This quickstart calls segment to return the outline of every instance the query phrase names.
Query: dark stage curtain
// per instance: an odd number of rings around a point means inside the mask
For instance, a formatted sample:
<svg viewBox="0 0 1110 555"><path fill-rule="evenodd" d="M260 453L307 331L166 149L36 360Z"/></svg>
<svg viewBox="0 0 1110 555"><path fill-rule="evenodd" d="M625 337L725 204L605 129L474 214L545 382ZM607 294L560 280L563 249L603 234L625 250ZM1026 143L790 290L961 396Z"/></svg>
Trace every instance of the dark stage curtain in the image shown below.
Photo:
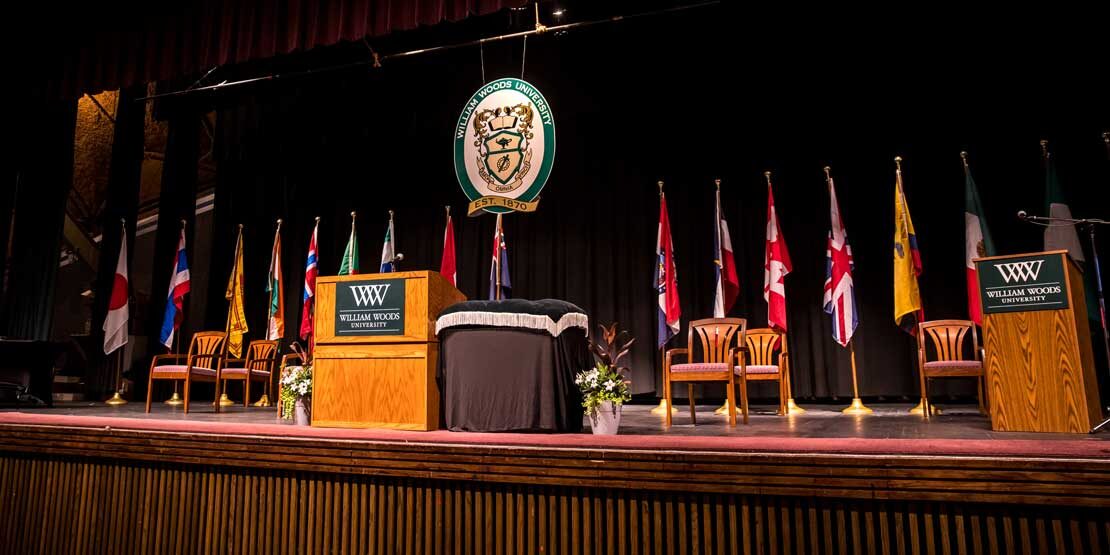
<svg viewBox="0 0 1110 555"><path fill-rule="evenodd" d="M122 217L127 223L128 256L133 259L135 247L136 218L144 148L144 125L146 104L133 101L145 94L147 87L140 85L121 90L116 113L108 189L100 223L103 234L98 268L96 272L96 295L94 299L91 319L94 344L98 346L103 344L102 324L106 316L119 253L121 230L120 221ZM91 358L86 381L91 396L95 398L113 392L114 373L102 363L101 350L89 354Z"/></svg>
<svg viewBox="0 0 1110 555"><path fill-rule="evenodd" d="M31 71L41 71L47 93L66 97L189 75L200 75L217 66L233 64L346 41L352 41L491 12L526 3L519 0L294 0L279 2L265 0L204 0L189 2L153 3L122 3L74 8L66 27L55 22L56 32L44 40L61 40L61 44L49 47L57 52ZM35 42L45 39L39 34Z"/></svg>
<svg viewBox="0 0 1110 555"><path fill-rule="evenodd" d="M46 340L51 337L54 291L62 241L66 198L72 184L76 101L56 101L31 100L19 105L11 116L16 123L10 148L17 177L14 189L14 220L3 327L0 335L23 339Z"/></svg>
<svg viewBox="0 0 1110 555"><path fill-rule="evenodd" d="M166 349L160 344L160 335L172 266L178 243L182 220L186 221L186 255L191 265L194 250L193 231L195 220L198 170L197 165L202 113L191 106L179 106L167 115L169 129L161 185L152 272L151 299L147 320L148 343L150 354L165 353ZM145 390L148 365L135 366L135 378L141 394ZM179 337L181 353L187 350L191 337ZM207 279L207 276L195 276L191 280Z"/></svg>
<svg viewBox="0 0 1110 555"><path fill-rule="evenodd" d="M1096 94L1070 93L1067 104L1043 101L1055 88L1016 89L1011 75L997 73L1006 59L960 72L911 63L896 67L882 51L848 65L833 58L801 62L780 51L774 61L760 59L764 46L732 34L722 10L713 8L528 42L524 76L544 93L554 112L558 142L554 171L536 213L505 217L514 297L564 299L586 308L594 322L618 321L638 339L630 359L635 393L659 391L653 274L658 206L656 180L665 180L677 256L684 329L670 346L682 345L687 321L712 315L713 291L713 178L722 178L722 203L731 228L742 292L730 315L749 317L752 328L766 324L762 291L766 193L763 170L773 170L779 214L795 268L786 281L796 398L838 398L852 395L848 352L832 341L830 322L821 305L830 207L821 167L831 165L856 262L861 323L856 342L862 396L916 397L915 340L893 322L892 264L894 155L903 155L906 191L924 261L923 290L927 318L960 318L966 314L964 274L964 180L958 152L966 148L1001 253L1040 251L1042 229L1015 221L1017 209L1037 211L1044 201L1038 139L1050 138L1076 216L1105 216L1105 156L1099 134L1107 122ZM305 253L314 216L320 216L320 275L334 275L349 231L351 210L357 210L363 272L376 270L389 209L396 212L396 243L405 256L401 269L439 268L445 204L454 206L460 289L471 299L487 295L493 217L465 218L465 199L456 184L450 150L455 121L464 102L481 83L481 60L475 48L391 63L382 68L279 82L218 97L215 259L211 279L209 326L222 328L227 304L222 295L230 269L236 224L245 224L247 303L252 339L261 336L266 316L264 285L275 218L283 218L287 338L296 336ZM520 42L485 46L486 78L521 75ZM995 100L1003 92L1028 109L1018 118ZM973 393L969 382L937 386L936 393ZM758 384L752 394L770 397L774 387ZM925 83L953 82L952 91L926 87ZM1054 83L1082 92L1064 75ZM902 75L913 76L909 86L897 87Z"/></svg>

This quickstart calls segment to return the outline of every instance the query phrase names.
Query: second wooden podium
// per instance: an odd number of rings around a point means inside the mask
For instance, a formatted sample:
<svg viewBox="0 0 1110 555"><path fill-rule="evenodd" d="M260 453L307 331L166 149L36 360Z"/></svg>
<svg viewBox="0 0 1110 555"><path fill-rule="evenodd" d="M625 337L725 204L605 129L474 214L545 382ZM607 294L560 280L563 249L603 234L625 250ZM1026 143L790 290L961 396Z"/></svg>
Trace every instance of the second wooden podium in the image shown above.
<svg viewBox="0 0 1110 555"><path fill-rule="evenodd" d="M435 333L435 320L441 310L466 298L437 272L418 271L380 274L319 277L316 285L315 334L312 407L312 425L325 427L384 428L415 430L435 430L439 423L439 393L435 379L438 355L438 343Z"/></svg>
<svg viewBox="0 0 1110 555"><path fill-rule="evenodd" d="M1048 252L975 259L983 318L984 362L988 385L992 429L1002 431L1023 431L1087 433L1101 418L1082 274L1064 250Z"/></svg>

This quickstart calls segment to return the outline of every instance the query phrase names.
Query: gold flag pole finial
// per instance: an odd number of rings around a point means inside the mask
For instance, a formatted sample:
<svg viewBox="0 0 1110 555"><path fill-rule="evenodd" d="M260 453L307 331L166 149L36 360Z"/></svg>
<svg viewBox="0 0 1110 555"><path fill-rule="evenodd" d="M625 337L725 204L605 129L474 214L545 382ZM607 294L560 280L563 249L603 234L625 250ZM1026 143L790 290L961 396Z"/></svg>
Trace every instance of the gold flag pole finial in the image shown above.
<svg viewBox="0 0 1110 555"><path fill-rule="evenodd" d="M769 170L767 170L763 172L763 174L769 186L771 183L771 176L772 172Z"/></svg>
<svg viewBox="0 0 1110 555"><path fill-rule="evenodd" d="M388 210L389 217L391 221L393 220L394 212L393 210Z"/></svg>
<svg viewBox="0 0 1110 555"><path fill-rule="evenodd" d="M721 179L717 178L713 180L718 191L720 190Z"/></svg>
<svg viewBox="0 0 1110 555"><path fill-rule="evenodd" d="M830 173L831 169L830 166L825 165L823 169L827 181L831 179L831 175Z"/></svg>
<svg viewBox="0 0 1110 555"><path fill-rule="evenodd" d="M895 155L894 160L896 164L896 171L899 172L901 171L901 167L902 157L900 156L896 156Z"/></svg>
<svg viewBox="0 0 1110 555"><path fill-rule="evenodd" d="M968 164L968 155L967 151L960 151L960 156L962 160L964 165L967 166Z"/></svg>
<svg viewBox="0 0 1110 555"><path fill-rule="evenodd" d="M320 222L321 218L322 217L317 216L314 220L317 225Z"/></svg>
<svg viewBox="0 0 1110 555"><path fill-rule="evenodd" d="M187 222L185 219L182 219L180 220L182 229L185 229Z"/></svg>
<svg viewBox="0 0 1110 555"><path fill-rule="evenodd" d="M238 230L241 232L244 227L244 225L242 224L238 224Z"/></svg>
<svg viewBox="0 0 1110 555"><path fill-rule="evenodd" d="M283 222L283 219L279 218L276 221L278 231L280 228Z"/></svg>
<svg viewBox="0 0 1110 555"><path fill-rule="evenodd" d="M1048 140L1043 139L1039 142L1042 152L1042 156L1047 159L1049 157L1048 146Z"/></svg>
<svg viewBox="0 0 1110 555"><path fill-rule="evenodd" d="M659 194L662 198L663 194L663 189L664 183L661 179L657 183L657 185L659 190Z"/></svg>
<svg viewBox="0 0 1110 555"><path fill-rule="evenodd" d="M450 216L450 205L447 205L445 206L446 210L446 214L449 218Z"/></svg>

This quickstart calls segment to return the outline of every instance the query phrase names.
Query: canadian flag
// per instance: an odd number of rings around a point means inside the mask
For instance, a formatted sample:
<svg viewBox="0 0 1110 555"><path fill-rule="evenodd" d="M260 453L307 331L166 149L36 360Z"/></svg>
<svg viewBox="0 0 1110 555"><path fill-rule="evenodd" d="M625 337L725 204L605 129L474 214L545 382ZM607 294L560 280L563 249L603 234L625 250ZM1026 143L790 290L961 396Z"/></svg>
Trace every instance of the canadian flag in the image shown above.
<svg viewBox="0 0 1110 555"><path fill-rule="evenodd" d="M128 339L129 302L129 290L127 266L127 249L126 228L124 223L121 238L121 245L109 303L109 309L102 328L104 332L104 354L110 354L127 343Z"/></svg>
<svg viewBox="0 0 1110 555"><path fill-rule="evenodd" d="M783 332L787 331L787 320L784 278L792 269L788 250L777 218L770 179L768 174L768 218L766 230L766 236L764 286L763 296L768 305L768 325Z"/></svg>

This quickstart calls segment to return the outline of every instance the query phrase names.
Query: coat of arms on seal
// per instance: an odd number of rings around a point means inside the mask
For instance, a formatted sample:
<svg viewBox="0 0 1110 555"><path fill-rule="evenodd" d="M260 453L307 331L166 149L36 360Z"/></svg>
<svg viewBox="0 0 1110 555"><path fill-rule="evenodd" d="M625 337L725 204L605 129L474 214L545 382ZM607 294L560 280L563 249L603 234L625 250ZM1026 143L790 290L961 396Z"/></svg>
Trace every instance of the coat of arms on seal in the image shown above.
<svg viewBox="0 0 1110 555"><path fill-rule="evenodd" d="M498 213L535 210L538 195L551 172L555 146L554 126L550 106L534 86L520 79L504 78L486 84L475 93L465 106L457 124L454 149L456 175L464 192L471 201L470 211L472 215L480 211Z"/></svg>

